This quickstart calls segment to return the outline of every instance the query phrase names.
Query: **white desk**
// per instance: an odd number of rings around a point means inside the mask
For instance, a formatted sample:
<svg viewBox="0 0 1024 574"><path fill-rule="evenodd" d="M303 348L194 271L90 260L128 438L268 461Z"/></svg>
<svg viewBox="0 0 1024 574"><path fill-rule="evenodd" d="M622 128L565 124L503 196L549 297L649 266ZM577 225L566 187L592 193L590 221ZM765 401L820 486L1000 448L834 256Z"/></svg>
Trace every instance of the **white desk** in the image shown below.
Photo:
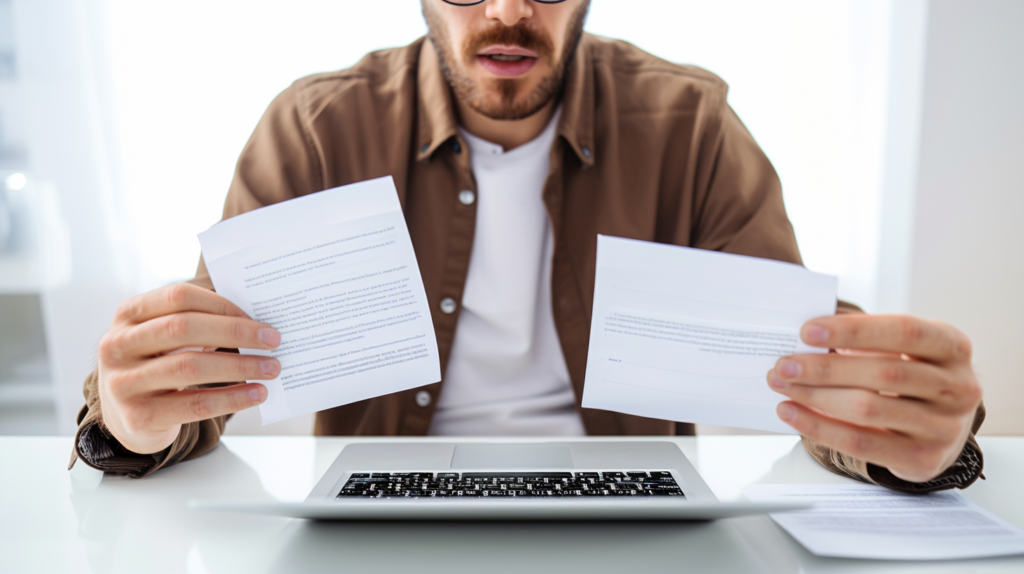
<svg viewBox="0 0 1024 574"><path fill-rule="evenodd" d="M332 524L194 511L184 505L189 498L226 497L270 497L301 501L349 439L298 437L227 437L213 453L138 480L104 476L82 464L67 473L70 438L0 437L0 458L5 464L0 483L0 572L199 572L397 572L412 574L435 572L741 572L745 573L880 572L1024 572L1024 557L952 562L904 563L814 558L765 516L698 524L590 523L562 524ZM675 439L721 500L737 499L741 487L753 483L832 483L846 480L822 469L801 447L794 436L708 437ZM964 491L967 497L1018 526L1024 527L1024 500L1019 487L1024 475L1024 438L986 438L981 441L986 457L987 479Z"/></svg>

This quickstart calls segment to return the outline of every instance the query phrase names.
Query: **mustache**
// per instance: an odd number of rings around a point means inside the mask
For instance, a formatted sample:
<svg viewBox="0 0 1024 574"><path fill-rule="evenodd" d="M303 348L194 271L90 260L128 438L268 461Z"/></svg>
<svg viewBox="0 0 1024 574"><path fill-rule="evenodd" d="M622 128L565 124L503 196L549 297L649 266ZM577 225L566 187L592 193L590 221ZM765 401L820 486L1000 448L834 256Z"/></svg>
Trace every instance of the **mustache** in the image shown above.
<svg viewBox="0 0 1024 574"><path fill-rule="evenodd" d="M554 54L554 44L548 36L529 27L523 23L519 23L513 26L498 25L468 37L464 44L463 55L465 61L472 61L480 50L492 45L499 44L518 46L536 52L540 58L551 60Z"/></svg>

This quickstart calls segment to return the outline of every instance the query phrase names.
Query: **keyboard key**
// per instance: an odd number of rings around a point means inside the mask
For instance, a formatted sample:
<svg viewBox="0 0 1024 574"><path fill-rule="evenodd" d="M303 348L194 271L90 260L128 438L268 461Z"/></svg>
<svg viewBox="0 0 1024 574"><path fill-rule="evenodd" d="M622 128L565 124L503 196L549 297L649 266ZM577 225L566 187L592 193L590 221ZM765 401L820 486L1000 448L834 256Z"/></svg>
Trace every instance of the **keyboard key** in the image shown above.
<svg viewBox="0 0 1024 574"><path fill-rule="evenodd" d="M572 479L572 472L566 472L545 473L527 472L501 473L468 473L463 473L463 479L468 479L485 478L489 479L510 478L531 478L568 479Z"/></svg>
<svg viewBox="0 0 1024 574"><path fill-rule="evenodd" d="M681 496L686 497L682 491L658 491L656 490L651 492L652 495L661 496Z"/></svg>
<svg viewBox="0 0 1024 574"><path fill-rule="evenodd" d="M681 492L681 489L676 485L658 485L650 488L651 491L658 492Z"/></svg>
<svg viewBox="0 0 1024 574"><path fill-rule="evenodd" d="M531 490L552 490L555 488L555 484L547 483L533 483L528 485Z"/></svg>
<svg viewBox="0 0 1024 574"><path fill-rule="evenodd" d="M350 483L351 482L361 484L386 484L390 482L388 478L361 478L359 479L351 479Z"/></svg>

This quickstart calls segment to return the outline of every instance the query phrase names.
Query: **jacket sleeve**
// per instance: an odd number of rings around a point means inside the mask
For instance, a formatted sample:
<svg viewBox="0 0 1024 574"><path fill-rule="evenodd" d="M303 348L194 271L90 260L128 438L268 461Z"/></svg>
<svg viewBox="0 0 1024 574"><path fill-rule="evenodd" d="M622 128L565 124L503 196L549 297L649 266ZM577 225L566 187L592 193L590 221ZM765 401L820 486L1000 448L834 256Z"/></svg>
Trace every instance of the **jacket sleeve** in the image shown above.
<svg viewBox="0 0 1024 574"><path fill-rule="evenodd" d="M985 405L979 405L968 439L958 459L940 475L931 481L916 483L905 481L896 477L885 468L849 456L827 447L807 437L802 437L804 447L814 458L830 471L868 483L875 484L906 492L923 493L954 488L962 489L971 485L979 478L983 478L983 455L976 438L976 434L985 418Z"/></svg>
<svg viewBox="0 0 1024 574"><path fill-rule="evenodd" d="M223 214L224 219L255 209L322 189L322 162L308 125L300 89L294 85L275 98L258 124L240 156L226 199ZM78 426L69 468L80 458L93 467L106 472L142 477L164 467L199 456L213 449L218 443L229 417L224 416L183 425L177 439L164 451L148 455L134 453L121 446L104 426L98 387L98 371L94 370L84 381L85 404L78 416ZM214 290L204 263L201 258L196 275L189 283ZM238 351L231 349L217 349L221 351ZM234 383L219 383L215 386Z"/></svg>
<svg viewBox="0 0 1024 574"><path fill-rule="evenodd" d="M785 210L780 181L770 162L736 115L726 103L723 95L714 105L720 112L711 114L701 139L693 185L694 193L693 220L689 226L677 226L691 230L691 237L672 237L677 244L796 263L801 263L794 232ZM985 410L983 405L978 409L970 436L958 460L936 479L923 483L911 483L897 478L885 468L843 454L803 436L803 443L807 451L826 468L836 473L862 481L908 492L925 492L953 488L965 488L982 476L983 456L975 436L984 419ZM854 305L839 301L837 314L864 312Z"/></svg>

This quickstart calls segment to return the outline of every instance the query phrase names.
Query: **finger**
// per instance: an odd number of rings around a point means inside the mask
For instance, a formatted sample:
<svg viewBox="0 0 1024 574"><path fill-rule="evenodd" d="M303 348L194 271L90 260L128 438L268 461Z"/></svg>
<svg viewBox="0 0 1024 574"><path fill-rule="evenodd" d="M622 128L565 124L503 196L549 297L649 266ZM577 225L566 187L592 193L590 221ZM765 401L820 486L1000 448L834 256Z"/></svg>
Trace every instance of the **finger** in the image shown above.
<svg viewBox="0 0 1024 574"><path fill-rule="evenodd" d="M794 402L788 401L779 404L777 411L780 418L801 434L841 453L882 466L887 467L899 459L901 453L912 447L912 440L896 432L878 428L865 427L838 420Z"/></svg>
<svg viewBox="0 0 1024 574"><path fill-rule="evenodd" d="M120 352L127 357L148 357L169 352L182 347L242 348L268 350L275 348L280 344L280 334L270 326L250 319L192 312L186 312L160 317L130 328L116 335Z"/></svg>
<svg viewBox="0 0 1024 574"><path fill-rule="evenodd" d="M868 357L900 359L905 357L905 354L900 353L873 351L867 351L852 349L844 349L840 348L835 350L836 353L842 355L847 356Z"/></svg>
<svg viewBox="0 0 1024 574"><path fill-rule="evenodd" d="M115 315L115 321L131 323L141 323L162 316L189 311L245 318L249 318L246 313L225 298L210 290L186 283L178 283L127 299L119 306Z"/></svg>
<svg viewBox="0 0 1024 574"><path fill-rule="evenodd" d="M939 402L945 405L956 405L966 398L967 382L954 379L954 372L928 363L891 358L845 356L836 354L803 354L784 357L778 360L774 372L778 380L768 380L775 389L783 389L786 385L796 383L827 387L857 387Z"/></svg>
<svg viewBox="0 0 1024 574"><path fill-rule="evenodd" d="M969 362L971 357L971 342L962 332L944 323L900 315L848 315L823 317L811 320L802 327L801 338L810 346L902 353L925 360L939 363L958 362Z"/></svg>
<svg viewBox="0 0 1024 574"><path fill-rule="evenodd" d="M940 437L949 434L948 440L954 440L959 431L954 419L935 411L926 403L910 399L885 397L873 391L847 388L825 388L794 384L778 391L803 406L811 407L836 419L857 425L891 429L917 436Z"/></svg>
<svg viewBox="0 0 1024 574"><path fill-rule="evenodd" d="M218 388L190 390L163 394L153 398L153 424L155 428L168 428L176 425L205 420L219 416L230 414L255 406L265 401L268 394L266 387L257 383L250 383Z"/></svg>
<svg viewBox="0 0 1024 574"><path fill-rule="evenodd" d="M219 352L191 352L159 357L145 362L144 367L134 370L129 377L113 377L108 380L109 389L115 396L126 398L130 396L158 391L182 390L189 386L213 383L224 383L254 380L270 380L276 378L280 372L280 362L273 357L251 356Z"/></svg>

